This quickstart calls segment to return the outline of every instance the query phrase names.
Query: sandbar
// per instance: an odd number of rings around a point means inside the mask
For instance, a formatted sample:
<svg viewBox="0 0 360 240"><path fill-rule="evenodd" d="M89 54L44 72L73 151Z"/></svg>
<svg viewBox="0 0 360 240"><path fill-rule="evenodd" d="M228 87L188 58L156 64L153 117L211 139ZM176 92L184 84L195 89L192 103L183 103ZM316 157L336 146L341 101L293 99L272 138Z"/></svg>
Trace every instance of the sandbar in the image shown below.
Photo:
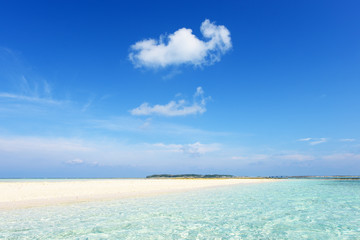
<svg viewBox="0 0 360 240"><path fill-rule="evenodd" d="M120 199L124 198L141 197L192 190L204 188L226 186L237 184L250 184L274 181L270 179L88 179L86 180L63 180L17 181L4 181L0 182L0 209L13 209L35 207L63 204L91 201L96 201Z"/></svg>

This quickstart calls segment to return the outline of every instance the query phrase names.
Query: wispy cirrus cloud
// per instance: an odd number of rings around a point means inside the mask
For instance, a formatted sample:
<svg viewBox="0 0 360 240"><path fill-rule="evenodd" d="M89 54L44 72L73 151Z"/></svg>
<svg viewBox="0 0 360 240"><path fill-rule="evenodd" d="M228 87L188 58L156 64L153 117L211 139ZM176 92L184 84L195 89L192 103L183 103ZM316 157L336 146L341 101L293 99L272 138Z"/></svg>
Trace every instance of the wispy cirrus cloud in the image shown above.
<svg viewBox="0 0 360 240"><path fill-rule="evenodd" d="M343 138L345 139L341 139L338 141L345 142L353 142L357 140L353 138Z"/></svg>
<svg viewBox="0 0 360 240"><path fill-rule="evenodd" d="M84 162L84 160L77 158L73 159L72 159L65 162L67 164L74 165L83 164Z"/></svg>
<svg viewBox="0 0 360 240"><path fill-rule="evenodd" d="M31 137L19 137L16 136L12 137L0 137L0 152L8 152L21 153L39 151L39 153L46 153L50 152L56 154L68 152L91 152L95 149L91 146L84 144L84 141L78 139L58 138Z"/></svg>
<svg viewBox="0 0 360 240"><path fill-rule="evenodd" d="M258 154L249 154L239 155L231 157L232 160L247 161L253 161L251 162L257 161L261 161L265 160L275 162L282 160L295 162L299 162L315 160L316 158L315 156L307 154L299 153L281 153L281 151L280 151L276 153Z"/></svg>
<svg viewBox="0 0 360 240"><path fill-rule="evenodd" d="M16 136L12 137L0 136L0 169L12 165L20 168L24 166L44 167L45 166L57 166L65 164L69 166L73 165L114 166L160 166L164 165L175 166L182 166L184 160L193 162L191 157L199 157L220 150L220 145L216 143L207 144L198 142L177 144L159 143L129 143L118 141L114 139L94 139L90 140L86 139L62 138L40 137L20 137Z"/></svg>
<svg viewBox="0 0 360 240"><path fill-rule="evenodd" d="M209 152L212 152L220 150L220 144L216 143L208 144L203 144L199 142L194 142L196 143L188 144L169 144L159 143L153 144L153 146L172 152L184 153L193 156L197 157L201 155L205 154Z"/></svg>
<svg viewBox="0 0 360 240"><path fill-rule="evenodd" d="M327 142L329 140L326 138L320 138L315 140L310 142L309 144L312 145L316 145Z"/></svg>
<svg viewBox="0 0 360 240"><path fill-rule="evenodd" d="M352 153L338 153L334 154L328 155L321 157L325 160L333 160L337 161L338 160L355 160L359 161L360 159L360 154Z"/></svg>
<svg viewBox="0 0 360 240"><path fill-rule="evenodd" d="M315 158L314 156L310 155L303 154L297 153L287 154L277 153L273 153L271 154L251 154L247 155L235 156L231 157L232 160L256 161L265 160L269 160L275 161L280 160L299 161L305 161L314 160Z"/></svg>
<svg viewBox="0 0 360 240"><path fill-rule="evenodd" d="M184 99L176 101L171 101L164 105L156 105L152 106L146 102L142 104L138 107L129 111L132 115L143 116L154 115L169 116L173 117L174 116L184 116L188 115L201 114L206 111L206 103L210 97L205 97L202 87L198 87L194 95L194 101L190 104Z"/></svg>
<svg viewBox="0 0 360 240"><path fill-rule="evenodd" d="M233 160L247 160L252 161L263 160L270 159L271 157L271 155L267 154L249 154L245 155L241 155L233 156L230 158Z"/></svg>
<svg viewBox="0 0 360 240"><path fill-rule="evenodd" d="M303 139L298 139L298 141L307 142L311 145L316 145L327 142L329 140L326 138L301 138Z"/></svg>
<svg viewBox="0 0 360 240"><path fill-rule="evenodd" d="M284 154L286 155L281 155L277 156L277 158L285 160L289 160L302 161L307 161L314 160L315 158L315 157L311 155L301 154Z"/></svg>
<svg viewBox="0 0 360 240"><path fill-rule="evenodd" d="M311 138L301 138L303 139L298 139L298 141L309 141L313 139Z"/></svg>
<svg viewBox="0 0 360 240"><path fill-rule="evenodd" d="M148 39L140 41L131 46L131 53L129 54L129 58L136 67L159 68L174 65L188 64L198 66L212 64L220 60L222 55L228 51L232 46L230 32L224 25L215 25L215 24L206 19L201 25L200 29L203 36L207 41L200 40L193 34L191 29L182 28L167 36L160 36L159 40L152 39Z"/></svg>
<svg viewBox="0 0 360 240"><path fill-rule="evenodd" d="M32 85L29 81L23 74L19 79L18 86L18 92L0 92L0 99L2 102L7 101L8 103L15 102L21 102L41 104L60 105L64 103L64 101L54 100L52 97L52 90L50 84L46 80L38 81L32 81Z"/></svg>
<svg viewBox="0 0 360 240"><path fill-rule="evenodd" d="M33 96L29 96L16 94L3 92L1 93L0 94L0 98L10 100L17 101L21 101L37 103L48 104L52 104L59 105L63 103L62 101L52 100L54 99L49 98L45 98Z"/></svg>
<svg viewBox="0 0 360 240"><path fill-rule="evenodd" d="M307 170L315 166L322 169L331 167L335 174L346 174L358 172L360 156L358 152L351 152L319 154L314 153L290 151L280 151L257 153L256 149L245 152L240 151L238 146L228 146L217 142L207 143L196 141L177 143L170 143L166 141L158 143L145 142L141 143L132 143L116 140L118 139L90 138L78 139L70 138L32 137L12 137L0 136L0 170L5 173L4 169L16 169L21 172L26 171L30 172L35 169L55 170L59 168L84 169L94 166L94 170L104 167L133 167L137 169L150 168L152 172L157 171L171 172L175 169L187 169L187 171L233 171L238 172L254 169L253 175L259 174L258 166L262 166L263 170L268 172L264 175L272 175L274 170L287 173L297 167ZM344 168L341 172L338 168ZM325 172L316 174L324 174Z"/></svg>
<svg viewBox="0 0 360 240"><path fill-rule="evenodd" d="M197 128L187 125L180 124L176 124L170 121L159 121L159 119L145 118L141 118L128 116L126 117L119 117L104 119L94 119L84 124L92 129L96 129L107 132L117 134L131 134L142 135L142 138L152 136L156 136L157 139L168 139L169 137L180 141L200 141L212 139L219 141L221 139L226 138L234 134L229 132L211 131L205 129Z"/></svg>

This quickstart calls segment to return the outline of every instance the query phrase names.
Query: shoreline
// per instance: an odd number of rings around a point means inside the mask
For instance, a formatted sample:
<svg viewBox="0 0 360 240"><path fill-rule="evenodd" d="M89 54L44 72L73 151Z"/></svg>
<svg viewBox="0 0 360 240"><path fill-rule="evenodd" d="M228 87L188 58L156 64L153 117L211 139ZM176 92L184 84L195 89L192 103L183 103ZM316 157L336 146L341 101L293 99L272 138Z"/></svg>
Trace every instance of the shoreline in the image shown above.
<svg viewBox="0 0 360 240"><path fill-rule="evenodd" d="M57 205L85 202L113 200L120 199L153 196L170 193L181 192L212 187L217 187L244 184L252 184L277 181L272 179L68 179L52 181L48 179L43 180L27 181L0 181L0 210L6 210Z"/></svg>

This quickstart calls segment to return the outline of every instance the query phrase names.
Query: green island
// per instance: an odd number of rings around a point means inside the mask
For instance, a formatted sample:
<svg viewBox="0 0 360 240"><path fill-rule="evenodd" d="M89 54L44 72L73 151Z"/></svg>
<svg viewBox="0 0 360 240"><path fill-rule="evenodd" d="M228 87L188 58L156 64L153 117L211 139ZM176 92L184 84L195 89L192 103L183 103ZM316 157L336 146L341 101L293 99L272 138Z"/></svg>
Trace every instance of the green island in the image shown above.
<svg viewBox="0 0 360 240"><path fill-rule="evenodd" d="M210 174L203 175L199 174L179 174L175 175L169 174L156 174L154 175L146 176L146 178L235 178L235 176L231 175Z"/></svg>
<svg viewBox="0 0 360 240"><path fill-rule="evenodd" d="M152 175L146 176L146 178L169 178L188 179L198 179L196 178L205 179L231 179L229 178L236 179L260 179L279 178L286 178L284 177L267 177L257 176L259 177L241 176L227 175L221 174L156 174Z"/></svg>
<svg viewBox="0 0 360 240"><path fill-rule="evenodd" d="M156 174L152 175L146 176L146 178L167 178L188 179L193 179L197 178L204 179L231 179L229 178L236 179L320 179L327 180L325 179L334 180L360 180L360 176L256 176L258 177L250 176L236 176L232 175L214 174Z"/></svg>

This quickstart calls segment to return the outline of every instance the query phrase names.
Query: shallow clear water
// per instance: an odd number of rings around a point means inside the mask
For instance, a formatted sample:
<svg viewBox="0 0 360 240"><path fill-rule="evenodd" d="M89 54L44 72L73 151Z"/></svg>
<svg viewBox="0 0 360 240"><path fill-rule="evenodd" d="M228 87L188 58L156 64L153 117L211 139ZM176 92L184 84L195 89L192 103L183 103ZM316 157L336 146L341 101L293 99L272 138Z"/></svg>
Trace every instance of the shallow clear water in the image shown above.
<svg viewBox="0 0 360 240"><path fill-rule="evenodd" d="M154 239L293 239L360 239L360 181L338 180L290 180L285 181L224 187L145 198L131 199L125 199L116 201L87 203L69 205L5 211L0 212L0 239Z"/></svg>

